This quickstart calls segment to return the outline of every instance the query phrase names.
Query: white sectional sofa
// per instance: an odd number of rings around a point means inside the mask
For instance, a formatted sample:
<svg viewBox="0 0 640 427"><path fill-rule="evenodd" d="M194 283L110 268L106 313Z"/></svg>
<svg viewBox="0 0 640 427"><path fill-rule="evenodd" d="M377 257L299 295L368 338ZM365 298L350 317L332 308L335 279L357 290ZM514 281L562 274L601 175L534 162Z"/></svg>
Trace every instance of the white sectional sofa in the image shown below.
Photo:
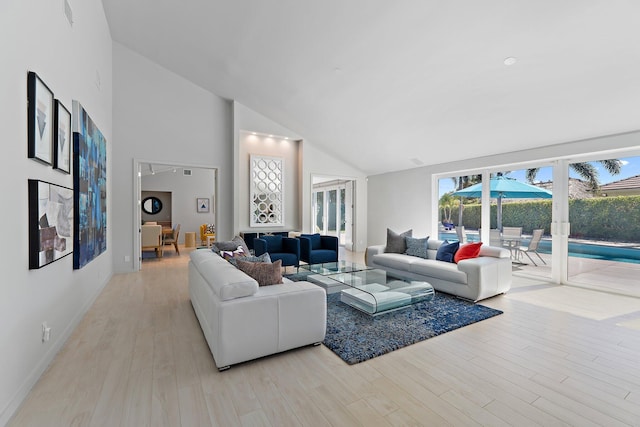
<svg viewBox="0 0 640 427"><path fill-rule="evenodd" d="M512 283L512 268L510 253L507 249L483 245L477 258L461 260L458 264L436 260L437 250L443 241L428 239L427 259L396 253L385 253L385 245L371 246L367 248L365 259L368 266L385 270L390 273L415 280L420 280L428 282L437 290L473 301L477 301L507 292L510 288Z"/></svg>
<svg viewBox="0 0 640 427"><path fill-rule="evenodd" d="M322 288L307 282L294 282L284 279L285 283L259 287L255 280L210 250L200 249L191 252L189 266L189 291L192 304L218 369L223 370L231 365L310 344L319 344L324 340L326 329L326 293Z"/></svg>

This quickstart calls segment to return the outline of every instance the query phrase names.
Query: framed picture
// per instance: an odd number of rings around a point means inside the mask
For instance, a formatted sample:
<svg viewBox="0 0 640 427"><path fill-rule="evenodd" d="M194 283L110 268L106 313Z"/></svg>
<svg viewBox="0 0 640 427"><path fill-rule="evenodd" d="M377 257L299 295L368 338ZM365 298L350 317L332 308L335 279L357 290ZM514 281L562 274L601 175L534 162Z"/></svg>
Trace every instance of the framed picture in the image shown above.
<svg viewBox="0 0 640 427"><path fill-rule="evenodd" d="M73 249L73 229L74 201L72 189L42 181L29 179L28 184L28 193L29 207L28 211L29 235L29 269L38 269L72 253Z"/></svg>
<svg viewBox="0 0 640 427"><path fill-rule="evenodd" d="M73 151L74 161L73 165L74 199L74 254L73 269L80 269L107 250L107 158L106 139L86 111L78 101L73 101L73 110L74 126L73 133L74 147Z"/></svg>
<svg viewBox="0 0 640 427"><path fill-rule="evenodd" d="M70 147L72 142L71 125L71 114L58 99L55 100L54 121L53 167L68 174L71 172L70 163Z"/></svg>
<svg viewBox="0 0 640 427"><path fill-rule="evenodd" d="M54 97L53 93L35 72L29 72L27 93L28 97L28 157L37 160L46 164L52 164L52 159L54 116Z"/></svg>
<svg viewBox="0 0 640 427"><path fill-rule="evenodd" d="M209 202L210 202L209 198L197 198L197 212L200 213L207 213L210 211Z"/></svg>

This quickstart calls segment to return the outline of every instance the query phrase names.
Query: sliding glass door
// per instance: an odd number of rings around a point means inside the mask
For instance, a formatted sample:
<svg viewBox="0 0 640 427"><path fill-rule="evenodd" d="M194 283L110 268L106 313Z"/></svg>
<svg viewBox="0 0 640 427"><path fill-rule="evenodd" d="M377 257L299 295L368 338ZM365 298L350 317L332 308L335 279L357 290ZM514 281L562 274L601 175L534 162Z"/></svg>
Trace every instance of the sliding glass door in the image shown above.
<svg viewBox="0 0 640 427"><path fill-rule="evenodd" d="M568 239L568 282L577 285L612 292L635 296L640 296L640 287L637 278L640 273L640 156L614 159L596 160L569 164L569 217L570 229Z"/></svg>

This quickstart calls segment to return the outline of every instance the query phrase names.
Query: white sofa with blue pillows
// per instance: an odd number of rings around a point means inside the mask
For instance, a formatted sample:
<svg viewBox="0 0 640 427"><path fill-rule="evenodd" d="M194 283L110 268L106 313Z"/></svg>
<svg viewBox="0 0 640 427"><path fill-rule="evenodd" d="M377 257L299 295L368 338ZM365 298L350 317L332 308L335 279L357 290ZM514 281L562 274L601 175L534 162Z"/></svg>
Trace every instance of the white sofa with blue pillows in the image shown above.
<svg viewBox="0 0 640 427"><path fill-rule="evenodd" d="M461 260L457 263L437 260L435 255L444 241L428 239L427 244L427 259L402 253L385 253L385 245L368 246L365 255L365 261L367 266L384 270L390 273L408 279L425 281L431 284L436 290L457 296L474 302L507 292L510 288L512 283L512 268L510 253L507 249L482 245L479 256L475 258Z"/></svg>

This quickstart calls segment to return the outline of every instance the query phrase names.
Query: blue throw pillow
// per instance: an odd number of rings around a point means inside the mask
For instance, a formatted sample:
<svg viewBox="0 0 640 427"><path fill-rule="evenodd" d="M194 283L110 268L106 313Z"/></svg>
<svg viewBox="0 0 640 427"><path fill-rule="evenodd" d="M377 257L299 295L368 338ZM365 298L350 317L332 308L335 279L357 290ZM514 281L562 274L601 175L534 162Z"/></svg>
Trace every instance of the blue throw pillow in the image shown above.
<svg viewBox="0 0 640 427"><path fill-rule="evenodd" d="M407 248L404 253L408 255L422 258L427 259L428 257L427 253L428 241L429 237L423 238L415 238L406 236L405 241Z"/></svg>
<svg viewBox="0 0 640 427"><path fill-rule="evenodd" d="M454 262L454 257L456 252L459 248L460 243L456 241L457 242L449 243L446 239L438 249L436 256L436 260L448 262Z"/></svg>

